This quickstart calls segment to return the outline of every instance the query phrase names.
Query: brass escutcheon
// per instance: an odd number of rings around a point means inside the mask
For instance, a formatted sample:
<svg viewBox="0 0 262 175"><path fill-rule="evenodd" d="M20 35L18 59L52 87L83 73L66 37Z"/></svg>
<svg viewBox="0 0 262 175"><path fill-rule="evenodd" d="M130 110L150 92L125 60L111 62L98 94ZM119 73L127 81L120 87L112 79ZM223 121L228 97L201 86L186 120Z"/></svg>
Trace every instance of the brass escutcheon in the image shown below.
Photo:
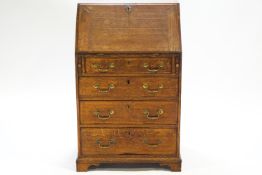
<svg viewBox="0 0 262 175"><path fill-rule="evenodd" d="M93 87L98 90L98 91L103 93L107 93L111 90L115 88L115 85L111 83L110 83L107 88L100 88L100 84L95 84Z"/></svg>
<svg viewBox="0 0 262 175"><path fill-rule="evenodd" d="M105 73L109 71L110 69L114 69L115 68L115 64L114 63L110 63L106 66L104 68L101 64L95 63L91 65L93 66L92 67L96 69L98 72Z"/></svg>
<svg viewBox="0 0 262 175"><path fill-rule="evenodd" d="M151 93L155 93L160 92L158 91L164 88L163 84L160 84L157 89L152 89L150 88L148 83L143 83L143 87L146 91L147 89L147 92Z"/></svg>
<svg viewBox="0 0 262 175"><path fill-rule="evenodd" d="M147 69L147 71L151 73L155 73L159 71L160 69L164 68L164 63L162 62L160 63L156 66L150 65L150 67L148 63L144 63L143 67Z"/></svg>
<svg viewBox="0 0 262 175"><path fill-rule="evenodd" d="M99 146L101 148L109 148L111 145L116 144L116 140L114 139L109 139L107 143L103 143L102 140L103 139L97 139L96 142Z"/></svg>
<svg viewBox="0 0 262 175"><path fill-rule="evenodd" d="M95 111L94 114L98 119L103 120L107 120L108 119L115 113L114 110L110 109L112 110L109 110L107 115L102 115L100 111L98 110Z"/></svg>
<svg viewBox="0 0 262 175"><path fill-rule="evenodd" d="M164 112L164 110L162 109L158 109L156 115L150 115L150 113L148 109L145 109L144 112L144 116L151 120L154 120L159 118Z"/></svg>

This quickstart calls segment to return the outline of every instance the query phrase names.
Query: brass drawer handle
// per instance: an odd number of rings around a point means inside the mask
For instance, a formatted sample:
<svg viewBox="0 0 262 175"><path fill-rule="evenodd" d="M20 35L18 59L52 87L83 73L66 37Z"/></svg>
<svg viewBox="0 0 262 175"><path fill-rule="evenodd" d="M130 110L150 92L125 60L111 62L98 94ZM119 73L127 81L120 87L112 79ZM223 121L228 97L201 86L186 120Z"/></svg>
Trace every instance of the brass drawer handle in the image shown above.
<svg viewBox="0 0 262 175"><path fill-rule="evenodd" d="M117 143L116 142L115 139L109 139L107 143L104 143L100 140L102 139L97 139L96 142L99 146L101 148L108 148L112 145Z"/></svg>
<svg viewBox="0 0 262 175"><path fill-rule="evenodd" d="M143 87L146 91L147 89L147 92L151 93L155 93L160 92L158 91L164 88L163 84L160 84L157 89L151 89L149 88L149 84L147 83L143 83Z"/></svg>
<svg viewBox="0 0 262 175"><path fill-rule="evenodd" d="M110 83L107 88L100 88L100 84L95 84L93 87L98 90L98 91L103 93L107 93L111 90L115 88L115 85L111 83Z"/></svg>
<svg viewBox="0 0 262 175"><path fill-rule="evenodd" d="M154 143L149 142L148 139L145 139L143 140L145 144L151 147L156 147L160 145L162 143L160 142L162 141L158 140Z"/></svg>
<svg viewBox="0 0 262 175"><path fill-rule="evenodd" d="M93 66L92 67L96 69L98 72L105 73L109 71L110 69L114 69L115 68L115 64L113 63L109 63L108 66L104 67L100 64L96 63L95 63L91 65Z"/></svg>
<svg viewBox="0 0 262 175"><path fill-rule="evenodd" d="M108 115L101 115L99 110L98 110L94 112L94 114L98 119L102 120L106 120L110 118L114 113L114 110L109 110Z"/></svg>
<svg viewBox="0 0 262 175"><path fill-rule="evenodd" d="M158 66L152 67L154 66L149 66L149 64L148 63L144 63L144 68L147 68L147 71L152 73L156 73L157 72L164 67L164 65L162 61Z"/></svg>
<svg viewBox="0 0 262 175"><path fill-rule="evenodd" d="M148 119L153 120L158 119L164 112L164 110L163 109L159 109L157 110L157 114L155 115L150 115L150 113L146 108L144 111L144 114Z"/></svg>

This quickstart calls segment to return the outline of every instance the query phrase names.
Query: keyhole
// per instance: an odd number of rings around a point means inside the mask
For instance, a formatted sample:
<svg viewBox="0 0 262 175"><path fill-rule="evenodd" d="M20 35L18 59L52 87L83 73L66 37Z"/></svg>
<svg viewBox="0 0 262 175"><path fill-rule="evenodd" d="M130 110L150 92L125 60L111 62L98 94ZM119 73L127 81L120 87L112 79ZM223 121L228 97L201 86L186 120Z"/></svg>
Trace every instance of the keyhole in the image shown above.
<svg viewBox="0 0 262 175"><path fill-rule="evenodd" d="M130 84L130 80L127 80L127 84Z"/></svg>
<svg viewBox="0 0 262 175"><path fill-rule="evenodd" d="M131 6L127 6L126 9L126 10L128 14L131 13Z"/></svg>
<svg viewBox="0 0 262 175"><path fill-rule="evenodd" d="M130 105L127 105L127 108L130 109Z"/></svg>

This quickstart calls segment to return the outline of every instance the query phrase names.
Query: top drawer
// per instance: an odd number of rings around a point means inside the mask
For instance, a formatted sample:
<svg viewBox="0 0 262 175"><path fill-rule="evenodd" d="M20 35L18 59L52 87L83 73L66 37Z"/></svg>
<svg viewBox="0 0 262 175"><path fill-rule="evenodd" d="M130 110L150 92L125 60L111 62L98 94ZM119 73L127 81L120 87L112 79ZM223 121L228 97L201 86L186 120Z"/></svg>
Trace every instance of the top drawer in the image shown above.
<svg viewBox="0 0 262 175"><path fill-rule="evenodd" d="M78 56L78 73L83 76L90 75L98 75L127 74L170 74L174 73L174 74L178 73L179 66L178 62L178 58L171 56L159 56L154 58L149 56L139 57L110 57L111 56L96 57ZM175 64L175 66L172 65Z"/></svg>

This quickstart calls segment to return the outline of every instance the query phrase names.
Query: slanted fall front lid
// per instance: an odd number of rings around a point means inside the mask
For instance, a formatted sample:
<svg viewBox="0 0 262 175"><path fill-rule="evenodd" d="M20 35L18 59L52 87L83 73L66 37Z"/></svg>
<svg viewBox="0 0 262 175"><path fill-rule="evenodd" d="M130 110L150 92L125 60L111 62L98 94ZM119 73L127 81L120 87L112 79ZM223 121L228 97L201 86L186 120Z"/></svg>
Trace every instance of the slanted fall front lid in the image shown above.
<svg viewBox="0 0 262 175"><path fill-rule="evenodd" d="M179 4L162 4L150 5L140 4L118 5L111 5L79 4L78 8L77 27L76 52L155 52L181 52L181 46L179 16Z"/></svg>

